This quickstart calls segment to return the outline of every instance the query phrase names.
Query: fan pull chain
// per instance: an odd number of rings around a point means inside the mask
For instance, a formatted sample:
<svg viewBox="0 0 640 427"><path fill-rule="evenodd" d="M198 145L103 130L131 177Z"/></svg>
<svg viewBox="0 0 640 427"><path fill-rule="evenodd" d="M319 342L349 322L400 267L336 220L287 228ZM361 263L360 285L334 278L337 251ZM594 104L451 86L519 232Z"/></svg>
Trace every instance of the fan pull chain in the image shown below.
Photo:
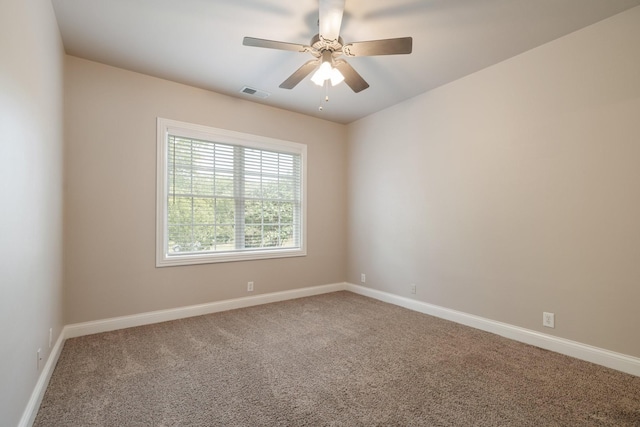
<svg viewBox="0 0 640 427"><path fill-rule="evenodd" d="M329 80L325 80L325 85L324 83L325 91L325 102L328 102L329 100L328 94L329 88Z"/></svg>
<svg viewBox="0 0 640 427"><path fill-rule="evenodd" d="M325 80L323 86L325 90L324 102L329 102L328 90L329 88L329 80ZM321 100L321 104L319 107L319 111L323 111L322 101Z"/></svg>

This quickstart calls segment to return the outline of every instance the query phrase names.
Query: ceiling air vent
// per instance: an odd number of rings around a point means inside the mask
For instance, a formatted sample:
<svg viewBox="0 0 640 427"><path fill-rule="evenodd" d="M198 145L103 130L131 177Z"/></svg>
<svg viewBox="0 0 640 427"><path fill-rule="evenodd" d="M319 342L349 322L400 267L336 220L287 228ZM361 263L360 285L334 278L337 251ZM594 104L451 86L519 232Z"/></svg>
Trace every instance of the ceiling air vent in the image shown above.
<svg viewBox="0 0 640 427"><path fill-rule="evenodd" d="M270 96L270 93L253 88L246 86L241 89L241 93L249 95L263 99L265 99Z"/></svg>

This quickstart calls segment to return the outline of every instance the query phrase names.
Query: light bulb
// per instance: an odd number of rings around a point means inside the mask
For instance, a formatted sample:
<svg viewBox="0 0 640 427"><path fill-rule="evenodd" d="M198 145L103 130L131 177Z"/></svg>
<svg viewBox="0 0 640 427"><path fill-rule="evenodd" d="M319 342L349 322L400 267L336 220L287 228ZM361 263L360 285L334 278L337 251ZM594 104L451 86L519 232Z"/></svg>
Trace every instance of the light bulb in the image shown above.
<svg viewBox="0 0 640 427"><path fill-rule="evenodd" d="M314 74L311 79L316 85L322 86L327 79L331 78L332 70L331 64L328 62L323 62L319 68Z"/></svg>
<svg viewBox="0 0 640 427"><path fill-rule="evenodd" d="M311 77L311 81L318 85L319 86L323 86L324 84L324 77L323 79L321 72L320 74L320 70L317 70Z"/></svg>
<svg viewBox="0 0 640 427"><path fill-rule="evenodd" d="M344 77L341 73L337 68L333 68L330 73L330 77L332 86L335 86L344 81Z"/></svg>
<svg viewBox="0 0 640 427"><path fill-rule="evenodd" d="M323 79L318 69L311 78L311 81L314 83L319 86L323 86L324 84L324 77Z"/></svg>

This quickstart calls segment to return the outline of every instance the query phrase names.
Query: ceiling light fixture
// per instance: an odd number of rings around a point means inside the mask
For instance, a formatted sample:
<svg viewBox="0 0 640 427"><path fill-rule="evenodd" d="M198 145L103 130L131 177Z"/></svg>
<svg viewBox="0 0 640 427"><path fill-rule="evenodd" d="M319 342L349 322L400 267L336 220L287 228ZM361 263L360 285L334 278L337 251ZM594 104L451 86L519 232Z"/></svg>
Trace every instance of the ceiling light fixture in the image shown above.
<svg viewBox="0 0 640 427"><path fill-rule="evenodd" d="M311 79L316 85L320 86L324 86L326 80L330 80L333 87L344 81L344 77L338 69L333 67L333 63L332 52L328 50L322 51L322 62L319 68L313 75Z"/></svg>

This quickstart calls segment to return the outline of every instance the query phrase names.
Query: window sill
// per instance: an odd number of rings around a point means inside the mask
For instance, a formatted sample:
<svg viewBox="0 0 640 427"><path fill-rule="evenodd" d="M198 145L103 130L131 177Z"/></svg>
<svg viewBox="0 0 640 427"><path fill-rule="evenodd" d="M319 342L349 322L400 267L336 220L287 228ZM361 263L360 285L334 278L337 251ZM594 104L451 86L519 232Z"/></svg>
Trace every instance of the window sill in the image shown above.
<svg viewBox="0 0 640 427"><path fill-rule="evenodd" d="M277 249L279 250L257 251L251 251L235 252L211 254L212 253L202 254L194 254L174 255L158 254L156 261L156 267L164 267L188 265L218 263L244 261L307 256L305 249Z"/></svg>

